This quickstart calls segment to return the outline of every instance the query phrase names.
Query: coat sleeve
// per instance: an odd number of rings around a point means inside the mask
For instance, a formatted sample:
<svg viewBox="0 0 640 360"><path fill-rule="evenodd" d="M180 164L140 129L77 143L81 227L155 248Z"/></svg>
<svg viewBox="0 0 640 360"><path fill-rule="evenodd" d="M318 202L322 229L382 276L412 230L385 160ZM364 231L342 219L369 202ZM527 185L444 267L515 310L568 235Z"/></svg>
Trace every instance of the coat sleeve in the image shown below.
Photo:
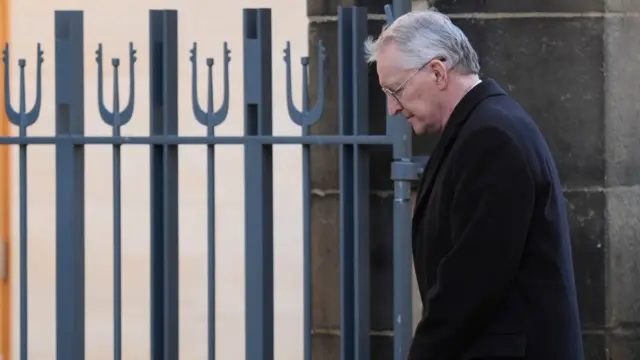
<svg viewBox="0 0 640 360"><path fill-rule="evenodd" d="M481 330L497 307L500 298L514 279L523 251L534 206L535 188L533 178L522 151L511 136L503 130L495 128L482 128L469 135L460 146L460 149L452 160L452 179L455 189L450 214L442 218L449 218L452 231L453 248L439 264L435 283L427 294L424 304L427 315L418 324L411 349L409 359L416 360L444 360L455 359Z"/></svg>

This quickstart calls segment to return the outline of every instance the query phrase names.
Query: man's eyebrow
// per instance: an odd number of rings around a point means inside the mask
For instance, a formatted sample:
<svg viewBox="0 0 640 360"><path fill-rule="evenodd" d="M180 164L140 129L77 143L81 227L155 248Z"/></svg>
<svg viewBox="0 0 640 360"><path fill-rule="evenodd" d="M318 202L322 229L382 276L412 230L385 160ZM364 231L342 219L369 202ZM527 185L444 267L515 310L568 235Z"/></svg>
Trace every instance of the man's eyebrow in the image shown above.
<svg viewBox="0 0 640 360"><path fill-rule="evenodd" d="M393 81L389 83L380 83L380 86L389 90L394 91L399 85L398 81Z"/></svg>

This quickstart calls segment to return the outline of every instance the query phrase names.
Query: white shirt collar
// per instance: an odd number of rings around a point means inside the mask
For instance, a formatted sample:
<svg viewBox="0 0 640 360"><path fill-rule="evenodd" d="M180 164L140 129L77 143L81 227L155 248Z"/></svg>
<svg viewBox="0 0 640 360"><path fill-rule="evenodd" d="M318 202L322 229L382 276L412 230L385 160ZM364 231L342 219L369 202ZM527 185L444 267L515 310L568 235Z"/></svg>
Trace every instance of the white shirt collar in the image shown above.
<svg viewBox="0 0 640 360"><path fill-rule="evenodd" d="M480 78L476 83L467 90L467 94L469 92L483 81Z"/></svg>

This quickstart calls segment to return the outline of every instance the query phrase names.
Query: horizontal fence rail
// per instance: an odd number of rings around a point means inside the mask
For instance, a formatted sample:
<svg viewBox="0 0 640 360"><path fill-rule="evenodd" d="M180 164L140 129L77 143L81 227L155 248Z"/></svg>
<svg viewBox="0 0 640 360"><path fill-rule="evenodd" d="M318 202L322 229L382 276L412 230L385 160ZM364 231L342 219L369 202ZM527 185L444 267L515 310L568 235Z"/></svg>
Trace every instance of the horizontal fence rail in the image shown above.
<svg viewBox="0 0 640 360"><path fill-rule="evenodd" d="M215 144L242 145L253 143L280 145L338 145L343 144L366 145L393 145L394 139L386 135L342 135L286 136L252 135L242 136L205 136L207 137L169 135L165 136L129 136L125 137L117 136L112 137L90 136L58 135L50 137L42 136L10 137L0 136L0 144L15 144L48 145L63 143L69 143L79 145L101 144L164 145L198 145Z"/></svg>
<svg viewBox="0 0 640 360"><path fill-rule="evenodd" d="M386 135L372 135L369 131L368 71L362 45L368 34L366 7L340 7L338 11L339 135L310 135L310 127L320 120L324 106L325 76L324 72L325 50L322 42L317 43L317 100L310 108L308 72L309 57L302 57L302 106L298 109L292 99L290 43L286 44L283 58L286 69L287 107L290 119L301 128L302 136L273 136L272 81L272 22L270 9L243 9L244 136L216 136L215 127L226 121L229 108L231 51L225 42L222 51L224 99L217 109L213 101L213 58L205 59L208 70L206 110L200 106L197 91L198 48L195 42L189 53L192 69L191 94L194 119L204 126L203 136L178 136L178 14L176 10L149 10L149 70L150 120L148 136L121 136L121 128L131 122L135 112L136 47L129 42L129 97L125 106L119 104L119 58L112 59L114 92L110 111L104 102L103 47L99 43L96 53L98 87L97 94L100 118L112 129L112 136L85 136L84 23L83 11L55 11L55 136L29 136L27 131L41 116L43 48L37 46L36 99L32 109L27 111L25 100L25 60L20 58L20 97L18 110L12 108L10 86L10 47L6 45L3 53L6 109L10 122L19 128L19 136L0 138L0 145L19 145L20 213L20 359L28 360L27 190L27 145L56 145L56 359L61 360L85 360L85 189L85 144L112 145L113 168L114 360L122 359L122 260L121 145L148 145L150 149L150 211L151 301L150 308L151 360L177 360L179 352L178 145L205 145L207 150L208 359L214 360L216 352L216 287L215 262L216 254L215 145L243 145L245 150L245 272L246 360L274 360L273 145L302 145L303 196L304 320L304 359L311 360L311 194L310 171L310 145L339 145L340 163L340 323L342 360L367 360L371 358L370 329L370 227L369 149L372 145L393 147L392 179L394 183L394 360L406 359L411 336L411 182L417 179L419 169L411 155L411 130L405 120L388 117ZM396 5L396 13L407 11Z"/></svg>

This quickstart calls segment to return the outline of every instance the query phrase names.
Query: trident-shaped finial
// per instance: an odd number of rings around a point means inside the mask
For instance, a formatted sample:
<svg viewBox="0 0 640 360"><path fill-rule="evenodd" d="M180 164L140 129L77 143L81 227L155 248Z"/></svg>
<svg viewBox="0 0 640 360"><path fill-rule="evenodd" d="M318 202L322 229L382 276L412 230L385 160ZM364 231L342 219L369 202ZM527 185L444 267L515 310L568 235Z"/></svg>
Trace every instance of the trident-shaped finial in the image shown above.
<svg viewBox="0 0 640 360"><path fill-rule="evenodd" d="M114 127L114 131L117 132L119 127L125 125L132 117L134 107L135 95L135 76L134 65L137 59L135 49L130 41L129 48L130 74L129 101L127 105L123 111L120 111L119 86L119 80L118 69L121 61L117 58L112 58L112 65L114 69L113 78L113 111L109 112L104 104L103 81L103 59L102 44L99 44L96 53L96 59L98 71L98 104L101 117L107 124Z"/></svg>
<svg viewBox="0 0 640 360"><path fill-rule="evenodd" d="M313 109L309 112L309 97L308 74L308 57L301 58L303 80L302 91L303 95L302 106L302 111L298 110L293 102L292 96L291 75L291 61L290 42L288 42L284 51L284 60L286 64L286 80L287 92L288 112L293 122L300 126L310 126L314 124L320 119L324 105L324 66L325 50L322 41L318 41L318 69L317 102Z"/></svg>
<svg viewBox="0 0 640 360"><path fill-rule="evenodd" d="M231 52L228 48L227 42L224 42L223 48L224 64L224 96L222 104L218 111L214 111L213 94L213 72L214 58L206 58L208 70L208 93L207 112L204 112L199 103L197 85L197 43L194 42L193 47L190 51L191 55L190 60L192 63L192 103L194 115L200 123L208 127L214 127L222 123L227 117L229 106L229 65Z"/></svg>
<svg viewBox="0 0 640 360"><path fill-rule="evenodd" d="M395 17L392 10L391 5L385 5L384 8L385 12L385 16L387 25L391 25L395 20Z"/></svg>
<svg viewBox="0 0 640 360"><path fill-rule="evenodd" d="M26 112L26 94L25 75L26 59L19 59L18 63L20 68L20 99L19 112L15 111L11 104L10 89L10 72L9 45L6 43L3 52L3 61L5 65L4 89L5 91L5 107L6 113L10 121L15 125L20 127L21 135L27 127L35 123L40 113L41 101L41 68L44 60L40 42L37 45L37 59L36 90L36 98L35 103L31 111Z"/></svg>

